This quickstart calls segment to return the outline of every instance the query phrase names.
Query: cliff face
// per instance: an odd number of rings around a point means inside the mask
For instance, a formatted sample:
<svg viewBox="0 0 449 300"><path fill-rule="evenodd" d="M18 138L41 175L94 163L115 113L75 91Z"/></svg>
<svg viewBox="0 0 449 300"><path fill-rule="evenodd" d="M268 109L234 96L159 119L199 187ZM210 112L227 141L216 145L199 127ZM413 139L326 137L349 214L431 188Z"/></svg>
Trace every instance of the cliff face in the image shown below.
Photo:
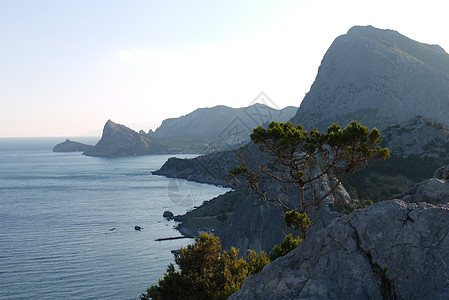
<svg viewBox="0 0 449 300"><path fill-rule="evenodd" d="M345 127L351 120L357 120L366 126L382 129L388 126L403 122L416 115L421 115L449 127L449 120L446 116L449 112L449 55L439 46L419 43L391 30L381 30L369 26L365 27L354 27L346 34L337 38L328 50L321 63L314 83L302 102L298 112L291 122L301 124L307 129L317 128L323 130L334 122Z"/></svg>
<svg viewBox="0 0 449 300"><path fill-rule="evenodd" d="M108 119L104 127L102 136L99 142L92 148L84 152L83 154L89 156L102 156L106 157L117 156L145 155L152 154L159 154L165 149L160 143L155 140L151 140L147 137L141 135L126 126L115 123Z"/></svg>
<svg viewBox="0 0 449 300"><path fill-rule="evenodd" d="M220 237L223 248L228 249L233 246L239 248L244 254L246 249L270 252L275 244L280 244L287 233L295 233L286 229L283 215L285 211L278 205L274 205L270 203L261 203L260 198L243 187L239 187L236 191L232 191L215 199L213 205L217 207L224 206L231 207L225 203L232 203L232 210L226 210L226 220L222 222L213 221L209 223L197 217L207 215L210 219L220 214L211 210L212 204L204 205L177 219L182 222L178 227L181 232L190 234L195 232L194 224L201 224L201 227L214 227L216 235ZM182 159L172 158L167 161L162 168L153 174L227 186L233 187L226 179L231 169L237 166L237 155L232 151L217 152L191 159ZM315 225L313 230L324 227L341 214L331 210L329 206L337 200L349 203L351 199L344 188L340 187L336 192L325 199L315 218ZM270 186L270 190L275 190L284 197L286 204L293 208L299 205L299 190L278 186L273 182L260 182L261 185ZM259 150L257 145L252 144L248 146L249 152L243 152L246 161L252 166L253 161L260 161L269 159ZM319 183L322 188L321 193L326 193L329 189L329 182L326 178ZM310 190L305 192L306 200L312 197Z"/></svg>
<svg viewBox="0 0 449 300"><path fill-rule="evenodd" d="M412 203L396 199L375 204L366 209L356 211L335 221L327 227L311 235L294 250L265 267L261 273L248 278L239 291L233 295L230 299L364 299L445 299L449 297L449 291L447 255L449 251L449 188L448 175L449 165L435 173L437 177L419 185L413 190L408 191L402 200L413 199ZM432 191L440 197L433 204L422 202L429 199L416 191ZM437 182L438 186L434 185L429 189L429 182Z"/></svg>
<svg viewBox="0 0 449 300"><path fill-rule="evenodd" d="M270 252L276 244L280 244L284 239L287 234L291 233L297 236L297 232L287 229L285 223L283 216L285 212L280 206L270 203L261 203L260 198L251 194L245 193L240 204L235 211L215 232L221 239L223 247L227 249L233 246L242 250L251 249L259 252L261 251ZM349 203L350 198L345 189L341 187L334 194L327 197L315 212L314 221L311 232L316 231L326 226L342 214L330 209L330 205L338 201L344 201ZM299 204L299 190L291 190L282 197L289 207L294 207ZM326 193L329 188L329 183L326 177L319 183L323 187L322 194ZM306 202L312 196L307 190L305 194Z"/></svg>
<svg viewBox="0 0 449 300"><path fill-rule="evenodd" d="M383 131L384 139L384 143L392 153L398 156L404 157L412 155L432 157L445 159L449 158L447 153L449 149L449 130L444 128L441 123L435 123L430 119L420 116L416 116L401 124L387 127Z"/></svg>

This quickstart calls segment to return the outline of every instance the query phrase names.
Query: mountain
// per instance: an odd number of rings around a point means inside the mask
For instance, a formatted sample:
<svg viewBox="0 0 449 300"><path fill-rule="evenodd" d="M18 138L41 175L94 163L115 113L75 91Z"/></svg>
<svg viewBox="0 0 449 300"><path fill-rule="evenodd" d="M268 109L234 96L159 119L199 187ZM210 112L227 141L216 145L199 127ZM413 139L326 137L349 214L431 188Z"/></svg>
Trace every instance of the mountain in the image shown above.
<svg viewBox="0 0 449 300"><path fill-rule="evenodd" d="M385 146L391 147L392 157L383 162L378 162L348 178L344 184L353 199L380 201L388 199L430 176L437 166L448 163L446 157L449 147L448 131L444 129L449 121L446 116L449 111L449 57L441 47L415 42L394 31L367 27L353 27L347 34L336 39L324 57L316 79L292 121L303 124L306 129L316 127L323 130L335 122L345 125L355 119L370 127L376 126L382 130ZM224 210L226 219L215 228L225 248L234 245L242 248L267 249L270 244L277 242L284 232L281 228L283 223L280 211L268 205L260 205L252 197L242 197L241 203L232 211ZM233 162L231 153L217 152L190 160L172 160L162 167L158 174L223 185L225 177ZM336 216L330 208L343 208L351 201L343 189L336 198L326 201L322 225L328 224ZM227 202L229 195L214 200L207 208L220 207L216 202ZM208 213L204 207L200 207L197 214L205 217ZM345 199L341 204L335 202L340 198ZM257 158L256 149L250 152ZM220 216L215 210L211 216Z"/></svg>
<svg viewBox="0 0 449 300"><path fill-rule="evenodd" d="M279 258L264 268L260 274L250 276L244 283L241 289L228 299L449 299L449 292L447 254L449 250L449 165L436 171L434 177L414 187L398 199L381 202L338 219L328 226L312 234L287 255Z"/></svg>
<svg viewBox="0 0 449 300"><path fill-rule="evenodd" d="M164 120L159 128L154 131L148 131L148 137L156 137L173 148L185 149L189 145L194 145L202 152L208 152L206 145L213 144L215 148L222 149L229 149L243 144L249 142L249 135L253 128L257 126L273 120L280 122L286 122L293 117L298 108L290 106L280 110L275 109L263 104L257 103L247 107L237 108L233 108L221 105L210 108L200 108L184 116Z"/></svg>
<svg viewBox="0 0 449 300"><path fill-rule="evenodd" d="M151 139L138 133L123 125L117 124L110 120L108 120L104 127L102 136L98 143L92 148L84 152L83 155L90 156L102 156L106 157L139 155L158 154L165 152L165 147L159 143L156 139Z"/></svg>
<svg viewBox="0 0 449 300"><path fill-rule="evenodd" d="M81 152L90 150L93 146L94 145L89 145L69 140L68 138L67 140L54 146L53 151L54 152Z"/></svg>
<svg viewBox="0 0 449 300"><path fill-rule="evenodd" d="M356 26L335 40L324 56L312 87L303 100L292 122L297 124L301 124L307 129L317 128L323 130L333 123L345 126L352 120L357 120L366 126L382 129L390 125L403 122L418 114L449 127L449 120L447 116L449 112L449 55L439 46L420 43L412 40L393 30L383 30L368 26L364 27Z"/></svg>

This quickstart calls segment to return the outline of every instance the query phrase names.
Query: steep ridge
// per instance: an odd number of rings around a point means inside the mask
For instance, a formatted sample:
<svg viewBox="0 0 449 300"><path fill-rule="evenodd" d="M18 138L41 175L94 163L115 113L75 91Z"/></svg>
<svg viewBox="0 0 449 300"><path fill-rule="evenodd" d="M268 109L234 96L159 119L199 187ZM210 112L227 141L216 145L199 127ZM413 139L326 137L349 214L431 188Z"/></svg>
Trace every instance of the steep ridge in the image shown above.
<svg viewBox="0 0 449 300"><path fill-rule="evenodd" d="M436 45L428 45L411 40L395 31L378 29L371 26L362 27L357 26L350 29L348 33L337 38L328 50L321 63L315 80L292 121L297 124L301 124L307 129L317 128L323 130L333 123L344 126L353 120L357 120L366 126L382 129L390 125L403 122L416 115L422 115L449 128L449 120L446 116L449 112L449 55L440 47Z"/></svg>
<svg viewBox="0 0 449 300"><path fill-rule="evenodd" d="M92 148L84 152L83 155L90 156L103 156L105 157L120 156L143 155L163 153L165 147L163 146L157 141L141 135L129 128L123 125L118 124L108 119L104 127L102 136L98 143Z"/></svg>
<svg viewBox="0 0 449 300"><path fill-rule="evenodd" d="M290 106L280 110L272 108L264 104L257 103L247 107L237 108L233 108L221 105L210 108L200 108L184 116L164 120L159 128L154 131L149 130L147 137L155 137L168 144L173 148L186 149L192 148L192 150L199 151L203 153L209 151L205 145L212 144L217 149L228 149L243 145L249 141L249 135L253 128L257 126L273 120L280 122L286 122L295 115L297 108Z"/></svg>
<svg viewBox="0 0 449 300"><path fill-rule="evenodd" d="M285 256L278 259L266 266L260 274L250 276L239 291L229 298L234 299L383 299L448 299L449 289L447 255L449 251L449 165L435 172L435 177L417 186L398 199L381 202L338 219L328 226L311 235L295 249ZM431 199L432 204L427 202L430 198L425 196L425 190L439 196ZM414 203L405 202L410 199Z"/></svg>

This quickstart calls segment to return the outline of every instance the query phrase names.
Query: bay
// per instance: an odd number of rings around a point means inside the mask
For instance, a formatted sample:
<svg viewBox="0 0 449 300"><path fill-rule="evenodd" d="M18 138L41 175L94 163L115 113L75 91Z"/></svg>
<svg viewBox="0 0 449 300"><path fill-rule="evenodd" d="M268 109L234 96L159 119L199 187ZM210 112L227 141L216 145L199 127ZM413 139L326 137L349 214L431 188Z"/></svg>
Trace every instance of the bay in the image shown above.
<svg viewBox="0 0 449 300"><path fill-rule="evenodd" d="M0 146L0 299L135 299L162 276L168 264L174 261L170 251L184 246L193 240L186 239L156 242L154 239L181 235L173 228L176 223L164 219L161 214L167 209L175 214L182 214L205 201L229 190L225 188L156 176L150 173L161 167L166 160L173 155L159 155L110 158L87 157L77 153L51 153L52 146L64 140L60 138L1 138ZM78 139L76 141L95 143L92 138ZM141 231L134 230L135 225L143 227ZM179 155L178 157L193 157L196 155Z"/></svg>

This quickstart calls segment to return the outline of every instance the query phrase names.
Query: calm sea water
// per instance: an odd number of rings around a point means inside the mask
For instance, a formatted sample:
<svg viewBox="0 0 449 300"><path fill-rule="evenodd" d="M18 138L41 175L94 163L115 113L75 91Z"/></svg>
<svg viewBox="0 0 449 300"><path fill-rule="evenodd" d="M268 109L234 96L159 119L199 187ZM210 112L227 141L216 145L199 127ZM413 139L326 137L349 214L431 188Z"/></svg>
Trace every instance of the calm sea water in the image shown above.
<svg viewBox="0 0 449 300"><path fill-rule="evenodd" d="M135 299L162 276L174 256L169 251L187 245L191 240L179 240L156 242L157 238L181 235L173 229L174 222L162 218L163 211L168 210L180 215L203 201L228 191L224 188L153 176L150 172L159 168L170 157L166 155L117 158L84 157L79 153L51 153L52 146L64 140L55 138L11 139L2 138L0 142L0 299ZM143 227L143 231L134 231L135 224ZM77 139L81 141L95 143L93 139Z"/></svg>

